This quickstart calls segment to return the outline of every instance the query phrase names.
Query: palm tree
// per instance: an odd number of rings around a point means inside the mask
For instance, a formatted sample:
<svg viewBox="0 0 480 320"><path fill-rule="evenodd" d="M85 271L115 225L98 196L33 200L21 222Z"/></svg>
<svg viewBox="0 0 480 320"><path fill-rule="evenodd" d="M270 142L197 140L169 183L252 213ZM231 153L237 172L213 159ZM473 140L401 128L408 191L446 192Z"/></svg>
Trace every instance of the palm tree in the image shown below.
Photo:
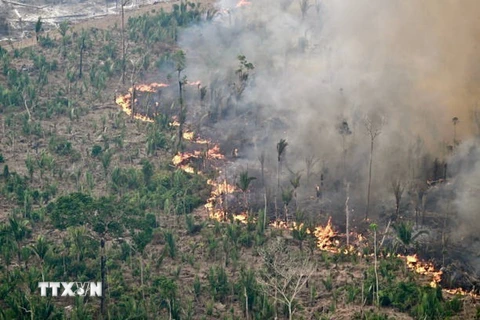
<svg viewBox="0 0 480 320"><path fill-rule="evenodd" d="M39 258L41 262L42 272L42 281L44 281L44 271L43 267L45 258L50 249L50 245L43 235L40 235L37 239L36 243L32 246L31 247L32 252Z"/></svg>
<svg viewBox="0 0 480 320"><path fill-rule="evenodd" d="M9 231L13 237L14 240L16 244L17 258L20 265L21 259L21 246L20 242L28 235L30 231L28 228L28 220L23 220L19 221L14 217L10 217L9 220Z"/></svg>
<svg viewBox="0 0 480 320"><path fill-rule="evenodd" d="M253 177L249 176L248 170L244 170L246 171L241 172L239 178L239 182L236 184L239 189L242 190L244 198L245 207L248 215L249 206L248 205L247 192L249 188L251 181L256 180L256 177Z"/></svg>
<svg viewBox="0 0 480 320"><path fill-rule="evenodd" d="M412 224L405 222L401 222L401 223L394 225L393 228L395 230L396 234L396 239L399 244L403 247L405 254L409 248L414 244L416 239L420 236L424 234L428 234L428 230L421 230L417 232L414 234L413 228Z"/></svg>
<svg viewBox="0 0 480 320"><path fill-rule="evenodd" d="M72 244L71 250L74 255L75 253L77 262L81 261L82 260L84 255L87 250L86 243L85 243L87 239L87 230L85 226L82 226L78 227L71 227L67 228L68 236Z"/></svg>

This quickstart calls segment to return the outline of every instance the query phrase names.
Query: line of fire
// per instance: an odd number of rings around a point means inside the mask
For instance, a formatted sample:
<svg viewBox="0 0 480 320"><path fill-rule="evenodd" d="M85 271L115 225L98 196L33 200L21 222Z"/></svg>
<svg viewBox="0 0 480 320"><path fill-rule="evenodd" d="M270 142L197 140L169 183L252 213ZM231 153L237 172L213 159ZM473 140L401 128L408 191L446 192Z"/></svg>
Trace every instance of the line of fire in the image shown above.
<svg viewBox="0 0 480 320"><path fill-rule="evenodd" d="M215 178L209 179L208 183L212 188L210 197L204 206L206 218L223 222L236 221L244 224L257 220L253 212L261 207L250 199L256 190L242 186L234 171L236 166L235 162L241 161L240 146L220 147L222 143L213 133L211 138L203 137L195 131L193 123L179 123L178 116L162 107L166 102L161 100L166 96L171 98L176 84L158 83L135 84L127 93L116 97L116 103L128 116L143 122L154 122L159 114L168 114L171 120L169 124L172 128L179 129L185 143L183 151L179 151L172 159L172 165L190 174L200 174L215 173ZM365 254L365 248L371 245L364 232L370 220L357 221L348 234L338 231L345 228L345 221L339 221L338 227L333 225L332 218L324 208L320 209L321 215L327 218L325 224L307 227L302 223L296 223L293 216L295 212L289 212L289 202L298 199L294 188L288 197L279 201L281 209L276 208L277 204L265 202L265 207L271 206L270 215L266 218L271 228L287 230L304 230L308 234L313 234L316 240L316 245L319 250L335 253L351 254L370 259L374 254ZM446 273L437 260L429 261L421 258L413 250L408 251L412 254L397 253L397 256L402 258L409 269L425 277L425 281L433 288L442 285L447 293L452 294L467 295L476 299L480 299L475 283L467 281L462 283L462 287L455 287L456 282L446 279L452 274ZM205 99L205 90L200 81L184 81L180 86L186 96L190 95L190 103ZM436 173L433 179L425 181L427 188L433 188L438 184L446 184L446 163L440 164L435 159L434 168ZM325 189L323 173L309 200L317 204L324 200L322 194L329 192ZM382 243L388 235L391 219L383 236ZM239 6L247 6L248 2L240 1ZM349 130L343 121L341 130ZM312 163L318 160L311 158L305 162ZM247 177L253 181L256 177ZM300 180L300 174L295 177ZM200 130L197 122L197 129Z"/></svg>

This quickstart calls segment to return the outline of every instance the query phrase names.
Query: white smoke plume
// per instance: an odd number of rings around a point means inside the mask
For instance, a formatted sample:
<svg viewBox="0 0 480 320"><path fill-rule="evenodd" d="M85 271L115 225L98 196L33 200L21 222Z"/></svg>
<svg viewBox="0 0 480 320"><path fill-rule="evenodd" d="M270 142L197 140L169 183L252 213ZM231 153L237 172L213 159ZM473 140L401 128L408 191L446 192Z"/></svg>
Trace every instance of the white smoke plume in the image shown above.
<svg viewBox="0 0 480 320"><path fill-rule="evenodd" d="M448 146L453 146L455 141L465 141L472 137L476 129L471 113L480 97L480 72L477 59L480 55L477 40L480 35L480 3L476 0L391 0L309 0L307 12L302 16L300 0L255 0L238 2L231 0L218 2L219 13L213 22L190 28L181 35L181 47L187 52L188 62L185 72L189 78L199 79L210 88L226 94L238 81L234 73L238 66L237 55L243 55L255 66L248 85L239 101L230 103L235 105L235 117L219 121L215 126L226 136L241 136L254 142L243 151L253 163L262 150L267 150L274 162L276 142L285 137L289 143L288 157L290 166L298 170L304 167L302 160L307 154L313 154L322 160L321 167L341 179L343 150L342 139L338 129L340 123L346 120L352 133L346 139L348 173L358 184L352 188L358 199L364 199L370 142L365 126L365 118L382 124L380 134L375 141L374 174L373 190L377 192L377 199L386 197L390 179L394 173L407 180L427 180L430 173L425 173L425 159L449 159ZM460 189L457 201L462 203L469 193ZM466 215L471 217L480 204L474 202ZM467 179L474 179L480 169L475 167ZM452 121L457 116L459 120L454 129ZM222 102L227 109L229 104L226 97Z"/></svg>

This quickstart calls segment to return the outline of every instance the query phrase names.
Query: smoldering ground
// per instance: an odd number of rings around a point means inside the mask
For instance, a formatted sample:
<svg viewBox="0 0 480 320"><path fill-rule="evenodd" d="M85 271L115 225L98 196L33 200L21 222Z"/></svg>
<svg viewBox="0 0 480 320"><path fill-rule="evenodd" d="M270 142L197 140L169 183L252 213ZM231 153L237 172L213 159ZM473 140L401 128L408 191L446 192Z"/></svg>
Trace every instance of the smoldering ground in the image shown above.
<svg viewBox="0 0 480 320"><path fill-rule="evenodd" d="M218 3L218 14L213 22L190 28L180 35L181 47L186 51L188 60L185 72L189 78L201 80L208 89L208 99L222 106L223 114L207 124L224 137L242 137L223 144L235 148L240 148L245 166L258 167L258 156L265 151L273 177L277 154L274 146L281 138L288 139L286 166L293 171L302 170L305 178L305 158L312 155L318 159L309 184L318 184L321 176L325 177L325 189L339 209L344 205L344 180L351 183L352 207L358 212L364 212L372 132L375 132L372 174L372 201L376 214L392 210L394 199L391 189L392 181L401 180L405 190L403 200L406 214L412 213L421 188L428 189L427 180L436 180L447 177L457 187L448 189L453 198L451 209L458 218L454 224L469 226L461 229L467 234L478 231L476 216L480 205L474 198L475 189L469 182L480 174L480 168L475 164L466 171L458 164L467 158L476 163L477 156L463 152L464 144L475 139L476 126L472 113L479 98L480 71L477 61L480 54L476 40L480 34L480 25L476 22L480 12L480 2L472 0L385 1L381 0L305 1L252 0L239 7L236 1L225 0ZM238 77L239 62L237 55L243 55L256 67L249 72L246 88L238 96L232 93L241 81ZM433 168L435 158L447 163L452 170L446 174L447 165L440 170ZM288 184L288 172L284 168L283 185ZM348 125L348 134L341 130L342 122ZM305 186L305 199L311 190L310 186ZM435 198L437 193L431 191L431 197ZM436 204L435 209L446 207Z"/></svg>

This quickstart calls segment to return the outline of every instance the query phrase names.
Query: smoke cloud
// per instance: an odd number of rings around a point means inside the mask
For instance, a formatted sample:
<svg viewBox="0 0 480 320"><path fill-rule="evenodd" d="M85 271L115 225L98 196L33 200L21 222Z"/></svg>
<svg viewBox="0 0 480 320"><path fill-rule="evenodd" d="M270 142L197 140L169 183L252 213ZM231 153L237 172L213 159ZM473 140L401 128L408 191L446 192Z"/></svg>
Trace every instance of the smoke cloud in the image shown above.
<svg viewBox="0 0 480 320"><path fill-rule="evenodd" d="M353 183L353 192L358 201L357 206L364 202L371 140L364 122L369 121L380 133L375 140L373 189L377 199L394 198L387 189L394 174L408 181L430 179L431 173L425 173L427 162L436 158L448 160L453 140L464 141L472 138L476 129L471 113L480 97L480 72L477 40L480 35L480 3L476 0L448 0L400 1L368 0L308 1L309 7L303 16L300 1L254 0L237 8L237 1L223 0L216 5L219 13L213 22L187 29L180 37L181 47L186 51L188 60L185 72L189 78L201 80L209 89L209 99L213 101L215 95L225 97L218 102L231 111L214 125L226 137L242 137L229 142L253 163L264 149L273 165L276 158L275 145L281 137L288 140L288 166L293 170L303 170L305 165L302 159L311 154L321 159L318 170L329 175L332 185L346 173L347 179ZM459 174L466 174L463 187L456 190L457 204L468 202L468 207L456 205L466 225L480 205L477 201L470 201L469 181L480 178L480 165L475 165L467 172L455 168ZM239 99L231 96L232 89L240 82L235 73L239 66L238 55L244 55L256 68L250 72L247 86ZM347 122L352 134L343 137L339 132L339 124ZM456 116L460 120L455 126L451 121ZM459 152L454 160L456 164L463 153Z"/></svg>

